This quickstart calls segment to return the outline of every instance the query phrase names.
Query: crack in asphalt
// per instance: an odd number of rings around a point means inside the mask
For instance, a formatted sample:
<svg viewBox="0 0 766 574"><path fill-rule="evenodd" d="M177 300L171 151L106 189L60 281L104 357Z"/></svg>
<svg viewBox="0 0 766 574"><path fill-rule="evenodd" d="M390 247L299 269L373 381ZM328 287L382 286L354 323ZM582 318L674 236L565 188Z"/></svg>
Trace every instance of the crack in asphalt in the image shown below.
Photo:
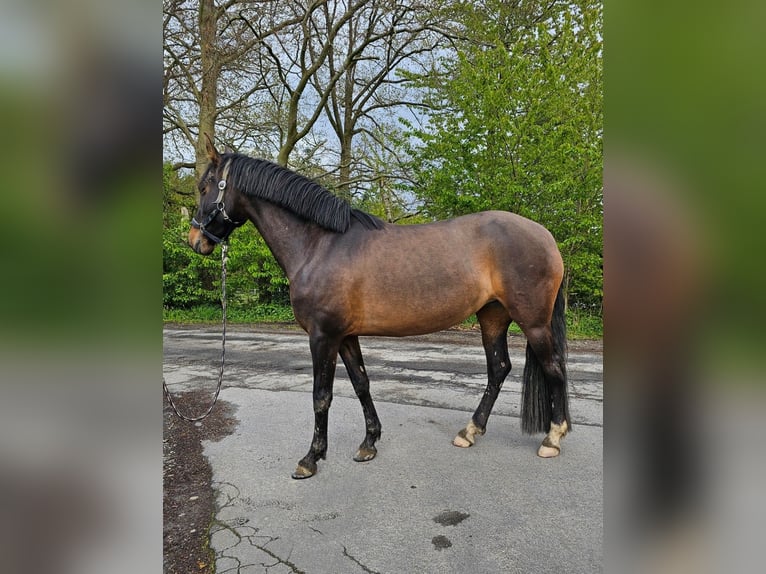
<svg viewBox="0 0 766 574"><path fill-rule="evenodd" d="M215 570L219 574L225 574L231 572L241 573L246 568L259 565L264 568L267 574L269 569L282 565L288 567L293 574L308 574L290 560L292 553L292 548L286 559L282 557L266 546L281 539L279 536L273 536L259 533L260 529L249 525L247 519L235 518L227 521L214 518L210 530L210 541L217 534L224 531L235 537L235 542L217 550L215 554L216 564L220 565L223 561L232 561L235 565L221 569L219 565ZM243 563L238 557L226 552L236 548L243 542L271 557L275 562L270 564L263 561L258 564L254 563ZM231 483L219 483L220 485L231 487L237 492L233 495L225 492L221 488L216 488L217 498L226 497L225 501L218 507L216 514L220 513L224 508L236 506L237 501L241 500L239 489Z"/></svg>
<svg viewBox="0 0 766 574"><path fill-rule="evenodd" d="M380 574L379 572L371 569L364 564L348 552L346 546L343 546L343 555L348 558L361 567L363 571L369 574Z"/></svg>
<svg viewBox="0 0 766 574"><path fill-rule="evenodd" d="M241 518L234 518L227 520L213 519L210 529L210 539L222 532L226 532L232 535L235 541L217 550L215 554L216 562L219 566L216 571L220 574L235 573L239 574L245 571L248 567L257 566L264 568L267 574L270 568L274 568L281 565L288 567L293 574L308 574L291 560L292 550L285 559L267 546L281 539L280 537L260 533L260 529L249 525L247 519ZM223 499L218 508L217 514L226 508L232 508L243 501L238 488L229 482L219 484L216 490L219 500ZM247 544L269 556L275 562L269 563L263 561L246 563L231 552L243 543ZM347 547L343 545L343 556L355 563L365 572L369 574L381 574L377 571L372 569L348 551ZM324 535L322 531L307 524L309 529L319 534ZM223 486L233 489L234 493L224 491ZM225 565L226 561L231 561L232 565Z"/></svg>

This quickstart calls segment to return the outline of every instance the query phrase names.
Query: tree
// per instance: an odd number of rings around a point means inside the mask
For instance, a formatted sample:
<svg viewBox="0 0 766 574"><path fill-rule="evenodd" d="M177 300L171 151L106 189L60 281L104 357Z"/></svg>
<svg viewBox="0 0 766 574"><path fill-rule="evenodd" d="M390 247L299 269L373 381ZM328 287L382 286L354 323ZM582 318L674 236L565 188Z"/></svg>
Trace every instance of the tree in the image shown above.
<svg viewBox="0 0 766 574"><path fill-rule="evenodd" d="M425 128L409 124L414 143L410 149L416 181L411 188L432 217L443 218L486 209L510 210L538 221L550 229L558 241L568 269L564 285L576 304L589 305L599 304L602 292L601 266L602 240L602 140L601 4L591 0L564 2L511 2L489 0L483 3L461 2L452 10L457 50L454 60L444 59L440 73L409 77L426 92L426 104L436 112L426 114Z"/></svg>
<svg viewBox="0 0 766 574"><path fill-rule="evenodd" d="M163 0L163 42L165 71L163 85L163 113L165 142L181 155L190 148L194 150L195 161L179 161L173 168L195 167L197 175L201 175L207 164L204 140L205 133L215 140L217 126L221 125L229 142L243 137L243 131L247 126L239 127L237 122L251 115L251 110L267 102L269 68L256 58L252 58L252 52L259 49L267 39L300 22L304 15L277 8L278 3L261 0L228 0L218 5L212 0ZM255 33L250 20L259 22L261 32ZM290 2L290 7L300 7L300 2Z"/></svg>
<svg viewBox="0 0 766 574"><path fill-rule="evenodd" d="M174 167L191 167L194 162L199 173L205 160L202 134L217 135L235 148L250 149L287 166L299 142L307 141L306 148L316 153L326 148L325 130L328 126L337 137L337 145L330 145L331 156L337 158L330 171L339 171L342 186L350 181L352 139L375 124L389 108L415 103L402 98L401 90L393 89L403 81L395 76L395 70L421 54L428 53L438 44L432 6L437 0L339 0L287 0L280 2L261 0L230 0L216 4L214 0L164 0L164 131L166 144L182 155L195 148L195 162L179 161Z"/></svg>
<svg viewBox="0 0 766 574"><path fill-rule="evenodd" d="M379 138L383 121L382 114L405 106L418 107L422 104L409 96L405 85L406 79L396 73L404 67L414 65L421 56L427 56L440 47L443 36L435 31L440 21L440 11L433 9L435 4L415 0L392 2L385 0L373 0L360 10L354 19L341 32L343 37L331 45L324 71L315 75L311 81L317 93L329 95L323 100L326 116L336 136L339 149L338 182L336 189L341 196L350 198L354 157L354 139L363 134L385 148L389 146ZM369 179L359 174L356 181L369 183ZM342 81L333 82L339 71L343 71Z"/></svg>

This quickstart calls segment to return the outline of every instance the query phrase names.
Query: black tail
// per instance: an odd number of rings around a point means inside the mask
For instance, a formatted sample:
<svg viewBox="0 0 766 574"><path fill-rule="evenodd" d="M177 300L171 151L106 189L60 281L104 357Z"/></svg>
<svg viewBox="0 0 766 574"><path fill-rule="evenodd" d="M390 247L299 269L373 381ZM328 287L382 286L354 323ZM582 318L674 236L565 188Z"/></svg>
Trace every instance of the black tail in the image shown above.
<svg viewBox="0 0 766 574"><path fill-rule="evenodd" d="M542 365L528 341L526 351L526 361L523 373L521 408L522 429L524 433L532 434L540 432L548 433L552 417L552 402L553 398L551 386L546 380ZM567 386L566 359L567 350L566 331L566 322L564 310L563 284L559 289L555 302L551 324L553 340L553 355L555 363L554 367L561 373L564 417L570 430L572 427L569 412Z"/></svg>

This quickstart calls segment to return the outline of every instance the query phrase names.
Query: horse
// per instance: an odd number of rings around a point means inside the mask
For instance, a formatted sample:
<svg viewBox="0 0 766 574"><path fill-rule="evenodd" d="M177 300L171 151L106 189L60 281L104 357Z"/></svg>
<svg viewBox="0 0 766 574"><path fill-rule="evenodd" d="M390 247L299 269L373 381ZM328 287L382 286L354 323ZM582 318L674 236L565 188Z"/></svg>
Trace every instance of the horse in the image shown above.
<svg viewBox="0 0 766 574"><path fill-rule="evenodd" d="M375 458L382 427L372 399L359 341L360 336L407 336L425 334L449 328L475 313L478 319L487 362L488 384L475 413L453 440L455 446L468 448L485 432L489 415L511 366L507 344L508 327L515 320L527 338L521 405L522 431L528 434L547 433L536 454L547 459L561 454L561 439L572 429L568 404L566 364L566 331L562 285L564 265L552 233L536 222L506 211L486 211L428 224L394 225L354 208L314 181L276 164L225 150L221 155L206 135L208 165L198 184L201 199L188 236L188 244L199 254L208 255L238 227L250 220L257 228L289 280L290 299L296 321L308 334L313 367L313 407L315 423L310 449L291 476L297 480L315 475L318 461L326 457L328 419L337 359L340 354L362 408L367 432L353 459L365 462Z"/></svg>

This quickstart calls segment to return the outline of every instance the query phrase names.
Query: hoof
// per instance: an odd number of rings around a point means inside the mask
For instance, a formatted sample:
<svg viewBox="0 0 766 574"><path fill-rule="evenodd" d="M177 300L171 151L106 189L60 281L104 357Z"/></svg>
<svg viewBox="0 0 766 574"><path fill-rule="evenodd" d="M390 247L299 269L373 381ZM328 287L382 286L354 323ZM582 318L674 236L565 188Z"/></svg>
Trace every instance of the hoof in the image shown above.
<svg viewBox="0 0 766 574"><path fill-rule="evenodd" d="M453 441L453 445L463 448L468 448L474 444L476 435L483 435L486 431L477 427L471 420L466 427L460 431Z"/></svg>
<svg viewBox="0 0 766 574"><path fill-rule="evenodd" d="M552 446L547 446L544 444L539 447L537 455L542 458L552 458L560 455L560 447Z"/></svg>
<svg viewBox="0 0 766 574"><path fill-rule="evenodd" d="M560 424L551 423L549 433L547 434L538 450L538 456L544 458L552 458L557 456L561 453L560 441L568 432L568 423L565 421Z"/></svg>
<svg viewBox="0 0 766 574"><path fill-rule="evenodd" d="M352 459L357 462L363 462L368 461L374 459L377 453L377 449L373 446L371 447L360 447Z"/></svg>
<svg viewBox="0 0 766 574"><path fill-rule="evenodd" d="M469 440L463 436L464 431L462 431L453 439L452 444L455 446L462 448L468 448L472 446L475 442Z"/></svg>
<svg viewBox="0 0 766 574"><path fill-rule="evenodd" d="M302 464L299 464L296 469L291 475L293 479L303 479L308 478L312 476L316 473L316 465L313 465L313 470L307 467Z"/></svg>

